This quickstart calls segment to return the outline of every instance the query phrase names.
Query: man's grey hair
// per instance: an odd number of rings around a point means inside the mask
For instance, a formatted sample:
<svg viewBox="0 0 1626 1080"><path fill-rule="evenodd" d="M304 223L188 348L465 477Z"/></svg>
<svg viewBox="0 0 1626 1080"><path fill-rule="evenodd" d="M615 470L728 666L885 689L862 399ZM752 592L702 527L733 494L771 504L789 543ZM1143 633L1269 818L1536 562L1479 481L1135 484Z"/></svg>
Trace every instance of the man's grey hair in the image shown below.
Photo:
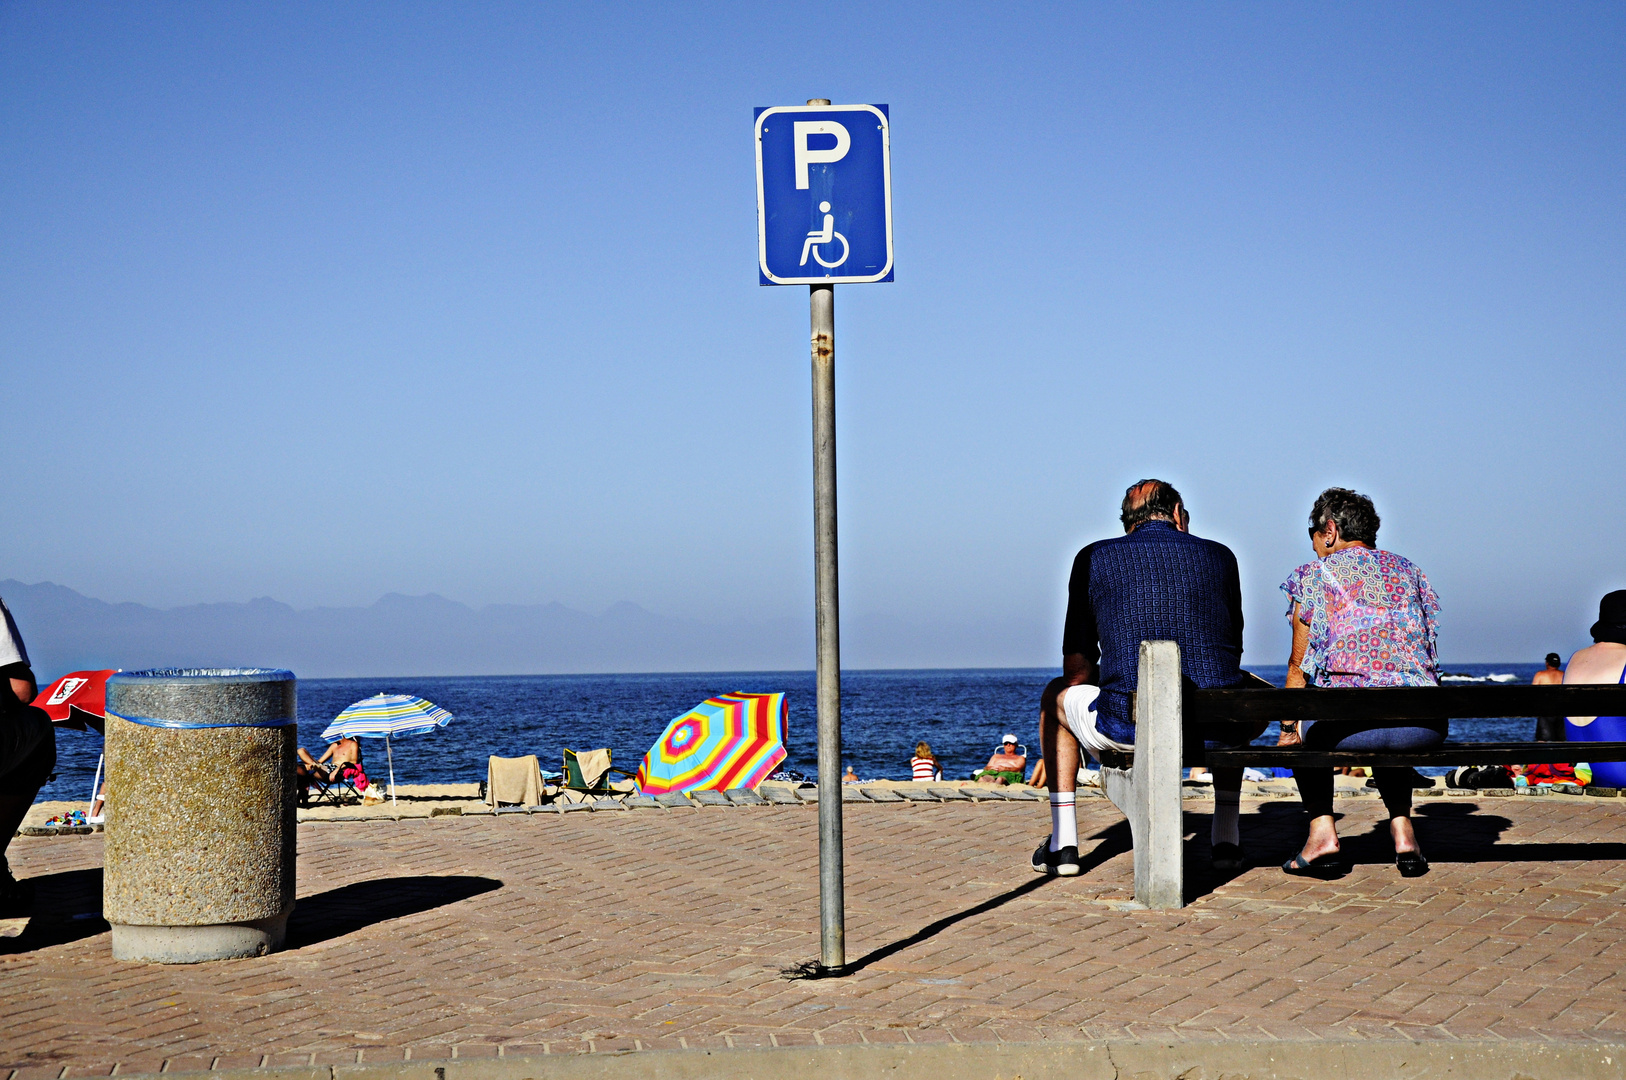
<svg viewBox="0 0 1626 1080"><path fill-rule="evenodd" d="M1155 479L1143 479L1130 486L1127 490L1122 503L1120 519L1126 533L1145 521L1154 520L1174 521L1176 508L1183 503L1180 493L1168 482Z"/></svg>

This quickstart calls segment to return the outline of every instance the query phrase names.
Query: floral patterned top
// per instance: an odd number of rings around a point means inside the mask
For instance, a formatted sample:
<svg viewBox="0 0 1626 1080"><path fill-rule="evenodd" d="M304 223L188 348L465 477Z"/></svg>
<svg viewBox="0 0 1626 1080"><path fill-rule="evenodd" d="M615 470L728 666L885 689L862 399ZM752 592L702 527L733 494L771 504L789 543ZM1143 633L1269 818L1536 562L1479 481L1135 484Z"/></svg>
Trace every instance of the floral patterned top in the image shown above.
<svg viewBox="0 0 1626 1080"><path fill-rule="evenodd" d="M1318 686L1417 686L1438 684L1436 641L1440 601L1424 574L1408 560L1390 552L1354 546L1297 568L1281 586L1290 599L1289 617L1297 604L1300 618L1309 628L1309 643L1300 666L1310 684Z"/></svg>

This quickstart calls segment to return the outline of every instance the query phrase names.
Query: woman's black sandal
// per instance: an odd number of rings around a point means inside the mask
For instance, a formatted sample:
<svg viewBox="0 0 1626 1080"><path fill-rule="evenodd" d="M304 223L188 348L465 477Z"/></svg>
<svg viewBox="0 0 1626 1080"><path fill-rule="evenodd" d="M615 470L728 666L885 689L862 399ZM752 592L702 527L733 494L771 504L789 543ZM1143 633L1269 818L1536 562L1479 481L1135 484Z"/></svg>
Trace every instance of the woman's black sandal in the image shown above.
<svg viewBox="0 0 1626 1080"><path fill-rule="evenodd" d="M1326 853L1311 860L1305 860L1300 852L1282 866L1283 871L1291 875L1313 877L1328 880L1343 876L1349 869L1340 851Z"/></svg>
<svg viewBox="0 0 1626 1080"><path fill-rule="evenodd" d="M1420 877L1428 872L1429 866L1427 861L1420 851L1397 852L1396 859L1397 869L1402 877Z"/></svg>

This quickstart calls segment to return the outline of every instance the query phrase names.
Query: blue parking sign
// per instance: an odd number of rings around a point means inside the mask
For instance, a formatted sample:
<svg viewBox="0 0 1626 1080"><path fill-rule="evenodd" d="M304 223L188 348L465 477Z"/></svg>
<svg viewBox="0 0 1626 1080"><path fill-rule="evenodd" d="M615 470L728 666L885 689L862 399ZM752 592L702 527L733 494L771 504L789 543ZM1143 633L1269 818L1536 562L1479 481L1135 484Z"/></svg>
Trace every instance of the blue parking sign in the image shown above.
<svg viewBox="0 0 1626 1080"><path fill-rule="evenodd" d="M893 280L888 106L884 105L827 105L757 108L755 120L759 240L759 272L762 285L855 283Z"/></svg>

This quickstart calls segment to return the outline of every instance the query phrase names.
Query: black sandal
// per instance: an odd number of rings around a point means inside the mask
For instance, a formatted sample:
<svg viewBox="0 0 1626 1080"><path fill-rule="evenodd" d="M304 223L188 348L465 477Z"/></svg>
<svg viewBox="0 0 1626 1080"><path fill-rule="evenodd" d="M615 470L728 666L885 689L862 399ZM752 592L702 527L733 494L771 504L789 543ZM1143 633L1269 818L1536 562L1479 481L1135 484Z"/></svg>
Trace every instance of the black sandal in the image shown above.
<svg viewBox="0 0 1626 1080"><path fill-rule="evenodd" d="M1296 876L1314 877L1327 880L1343 876L1350 869L1343 859L1341 850L1324 854L1308 861L1299 853L1282 866L1283 872Z"/></svg>
<svg viewBox="0 0 1626 1080"><path fill-rule="evenodd" d="M1396 853L1396 865L1401 877L1420 877L1429 872L1429 864L1420 851L1409 851Z"/></svg>

